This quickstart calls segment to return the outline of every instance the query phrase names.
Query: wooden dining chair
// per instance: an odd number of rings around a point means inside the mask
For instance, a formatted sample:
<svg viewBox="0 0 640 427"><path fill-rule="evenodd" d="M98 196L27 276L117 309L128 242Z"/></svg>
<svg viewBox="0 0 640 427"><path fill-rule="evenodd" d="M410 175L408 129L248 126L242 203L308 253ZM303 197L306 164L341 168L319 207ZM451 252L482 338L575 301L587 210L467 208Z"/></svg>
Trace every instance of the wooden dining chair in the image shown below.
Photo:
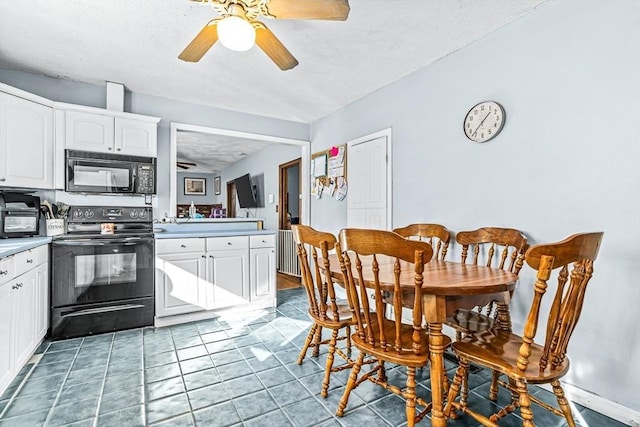
<svg viewBox="0 0 640 427"><path fill-rule="evenodd" d="M337 254L351 309L356 321L356 331L352 337L353 344L359 351L336 412L337 416L343 416L351 391L367 379L404 398L408 427L421 420L430 409L430 405L416 394L416 368L427 366L429 358L428 332L423 328L422 299L422 289L424 265L431 261L433 250L427 242L407 240L395 233L381 230L343 229L339 234L340 250ZM401 311L403 296L400 279L403 272L410 274L415 283L410 294L413 298L413 318L411 324L402 323ZM384 362L405 366L407 370L406 387L403 389L387 382ZM372 356L378 364L358 378L365 356ZM391 272L390 277L394 277L393 283L381 283L380 271ZM389 303L393 306L394 310L386 310ZM416 403L424 408L416 411Z"/></svg>
<svg viewBox="0 0 640 427"><path fill-rule="evenodd" d="M405 227L397 228L393 229L394 232L406 238L417 238L417 240L426 241L431 245L434 251L433 259L444 260L447 252L451 236L451 234L447 228L438 224L426 224L420 223L418 224L412 224Z"/></svg>
<svg viewBox="0 0 640 427"><path fill-rule="evenodd" d="M575 422L559 380L568 372L570 363L566 353L569 341L580 317L587 285L592 275L594 262L604 233L599 232L573 235L561 242L532 246L526 253L526 263L537 272L529 313L521 336L499 329L488 330L470 334L452 345L460 363L451 387L445 409L445 415L450 416L454 408L468 414L484 425L495 426L497 421L519 407L524 426L534 426L531 401L560 416L564 416L569 426L574 427ZM469 363L496 370L510 378L508 383L500 381L500 385L511 391L513 398L511 404L488 417L475 412L467 406L466 390L462 389L459 402L455 401L469 370ZM529 394L527 386L531 384L550 384L557 399L560 409L554 407ZM533 342L541 318L546 319L540 313L542 302L548 287L553 296L546 322L545 340L542 345ZM554 290L551 278L554 271L557 282Z"/></svg>
<svg viewBox="0 0 640 427"><path fill-rule="evenodd" d="M527 239L519 230L507 228L485 227L472 231L462 231L456 234L456 242L462 246L461 263L465 264L482 265L507 270L518 275L523 265L525 252L528 247ZM465 334L493 328L497 320L504 322L500 326L506 329L511 329L507 306L499 306L494 301L485 305L477 306L473 309L459 309L447 319L447 325L455 329L457 341Z"/></svg>
<svg viewBox="0 0 640 427"><path fill-rule="evenodd" d="M354 320L348 303L337 299L333 282L330 276L329 251L335 249L337 240L333 234L319 231L304 225L292 225L293 236L297 247L297 252L302 274L302 282L307 294L309 307L308 314L313 322L296 363L302 364L309 347L313 347L313 356L318 357L320 345L328 345L328 353L321 391L321 397L327 397L331 373L350 368L351 330ZM335 353L348 362L339 366L333 366ZM322 329L332 330L331 338L322 340ZM337 341L346 340L346 354L337 345Z"/></svg>

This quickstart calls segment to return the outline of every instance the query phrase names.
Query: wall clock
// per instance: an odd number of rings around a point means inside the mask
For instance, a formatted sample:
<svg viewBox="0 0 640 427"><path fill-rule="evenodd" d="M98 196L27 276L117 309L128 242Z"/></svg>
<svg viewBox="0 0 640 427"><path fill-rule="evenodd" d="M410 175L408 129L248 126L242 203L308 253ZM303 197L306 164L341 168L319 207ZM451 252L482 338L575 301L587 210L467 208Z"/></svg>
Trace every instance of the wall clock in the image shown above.
<svg viewBox="0 0 640 427"><path fill-rule="evenodd" d="M505 113L503 108L499 103L492 101L484 101L471 108L465 117L463 126L465 135L471 140L475 142L485 142L490 140L499 134L504 125L505 119Z"/></svg>

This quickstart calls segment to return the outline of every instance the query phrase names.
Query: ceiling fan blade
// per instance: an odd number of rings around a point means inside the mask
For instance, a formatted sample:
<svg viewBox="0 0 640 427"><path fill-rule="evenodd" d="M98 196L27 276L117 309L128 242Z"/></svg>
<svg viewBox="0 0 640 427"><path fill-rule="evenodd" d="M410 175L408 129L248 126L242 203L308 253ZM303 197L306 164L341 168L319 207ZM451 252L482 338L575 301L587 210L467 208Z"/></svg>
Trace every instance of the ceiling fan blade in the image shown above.
<svg viewBox="0 0 640 427"><path fill-rule="evenodd" d="M218 39L217 24L220 19L214 19L207 24L181 53L178 57L180 59L189 62L198 62L206 52L215 44Z"/></svg>
<svg viewBox="0 0 640 427"><path fill-rule="evenodd" d="M347 19L350 9L348 0L270 0L265 4L269 14L276 18L283 19L307 19L330 20L336 20L343 21Z"/></svg>
<svg viewBox="0 0 640 427"><path fill-rule="evenodd" d="M293 68L298 65L298 61L296 59L272 32L263 24L259 22L253 22L256 29L256 43L281 70L288 70Z"/></svg>

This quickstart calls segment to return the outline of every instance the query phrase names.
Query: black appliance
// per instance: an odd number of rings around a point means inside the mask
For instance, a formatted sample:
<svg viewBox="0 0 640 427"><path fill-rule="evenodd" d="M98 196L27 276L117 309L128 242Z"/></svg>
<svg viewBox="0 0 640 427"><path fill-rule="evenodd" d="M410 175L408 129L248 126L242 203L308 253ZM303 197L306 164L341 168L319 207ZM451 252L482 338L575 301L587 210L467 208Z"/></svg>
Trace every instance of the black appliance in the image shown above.
<svg viewBox="0 0 640 427"><path fill-rule="evenodd" d="M154 244L151 207L106 207L74 206L68 210L66 235L54 237L51 247L51 335L54 340L90 335L113 331L153 325L154 313ZM102 234L102 230L108 230L109 234Z"/></svg>
<svg viewBox="0 0 640 427"><path fill-rule="evenodd" d="M39 197L20 193L4 192L0 194L0 238L27 237L38 235L39 231L40 205L40 201Z"/></svg>
<svg viewBox="0 0 640 427"><path fill-rule="evenodd" d="M72 150L66 150L66 184L65 188L67 192L126 194L156 194L156 159L152 158L111 154L87 152Z"/></svg>

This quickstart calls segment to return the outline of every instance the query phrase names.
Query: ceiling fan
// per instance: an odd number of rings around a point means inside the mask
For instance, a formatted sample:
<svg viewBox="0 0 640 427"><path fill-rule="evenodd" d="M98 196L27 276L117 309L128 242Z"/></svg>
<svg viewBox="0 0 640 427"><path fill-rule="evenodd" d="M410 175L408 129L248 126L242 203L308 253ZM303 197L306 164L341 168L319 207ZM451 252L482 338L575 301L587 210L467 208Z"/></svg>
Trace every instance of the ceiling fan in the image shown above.
<svg viewBox="0 0 640 427"><path fill-rule="evenodd" d="M261 22L256 20L259 14L269 18L282 19L299 19L332 20L343 21L347 19L350 9L348 0L190 0L204 4L209 4L221 16L208 22L179 56L179 59L190 62L197 62L218 40L226 47L232 50L243 51L250 49L256 43L280 69L285 70L291 69L298 65L298 61L272 32Z"/></svg>
<svg viewBox="0 0 640 427"><path fill-rule="evenodd" d="M180 161L177 161L176 164L177 167L183 169L188 169L193 166L196 166L196 163Z"/></svg>

